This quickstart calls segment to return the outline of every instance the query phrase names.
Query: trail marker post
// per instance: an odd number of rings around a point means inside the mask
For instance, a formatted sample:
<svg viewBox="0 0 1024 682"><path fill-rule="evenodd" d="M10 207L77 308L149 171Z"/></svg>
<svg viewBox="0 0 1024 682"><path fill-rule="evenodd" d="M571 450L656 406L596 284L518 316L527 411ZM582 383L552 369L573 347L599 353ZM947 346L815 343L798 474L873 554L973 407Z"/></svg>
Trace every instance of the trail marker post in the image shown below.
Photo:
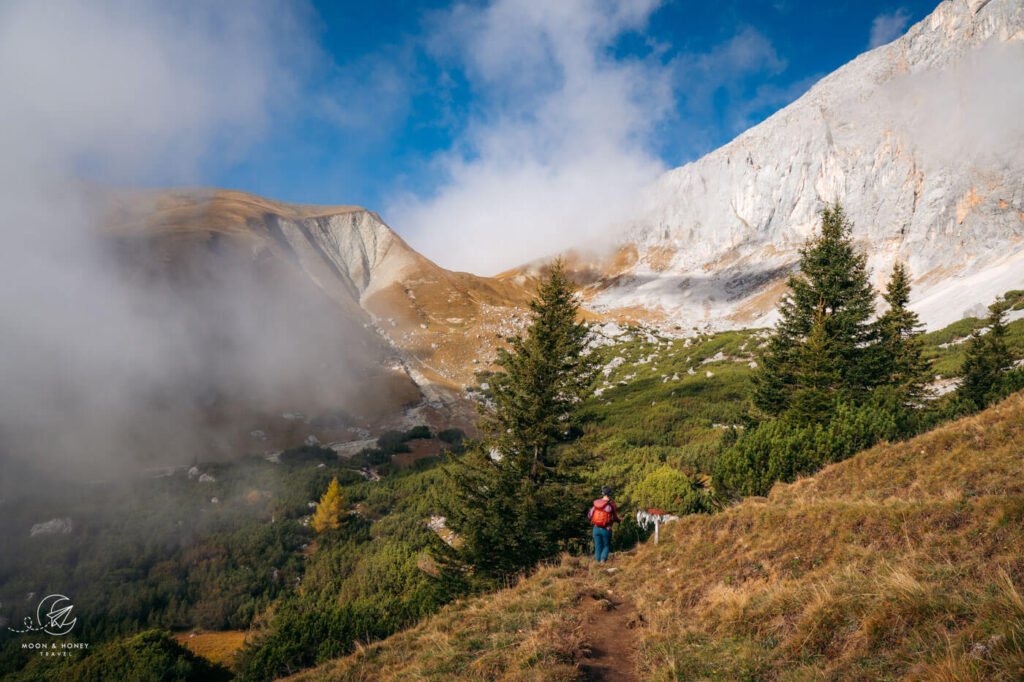
<svg viewBox="0 0 1024 682"><path fill-rule="evenodd" d="M655 544L658 544L660 539L660 526L673 521L678 521L679 517L659 509L638 510L636 517L637 523L645 531L652 523L654 527Z"/></svg>

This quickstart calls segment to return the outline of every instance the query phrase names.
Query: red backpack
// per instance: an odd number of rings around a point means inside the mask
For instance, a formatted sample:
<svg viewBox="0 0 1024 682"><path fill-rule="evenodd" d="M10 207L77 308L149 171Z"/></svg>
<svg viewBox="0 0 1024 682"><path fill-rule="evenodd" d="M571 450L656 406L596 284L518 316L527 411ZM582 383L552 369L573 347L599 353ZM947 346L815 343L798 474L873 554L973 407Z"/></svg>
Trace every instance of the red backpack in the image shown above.
<svg viewBox="0 0 1024 682"><path fill-rule="evenodd" d="M611 524L613 517L612 511L613 507L610 501L600 498L593 501L593 508L590 519L592 525L604 528Z"/></svg>

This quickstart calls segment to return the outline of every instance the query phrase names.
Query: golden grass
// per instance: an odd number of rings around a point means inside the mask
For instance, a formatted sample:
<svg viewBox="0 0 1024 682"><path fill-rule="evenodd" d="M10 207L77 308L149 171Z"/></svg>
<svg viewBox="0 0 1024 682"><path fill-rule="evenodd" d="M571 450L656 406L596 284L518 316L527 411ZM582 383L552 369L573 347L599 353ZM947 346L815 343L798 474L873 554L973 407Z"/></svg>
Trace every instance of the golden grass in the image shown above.
<svg viewBox="0 0 1024 682"><path fill-rule="evenodd" d="M1024 680L1024 395L1018 393L992 409L903 443L881 445L793 484L776 486L767 498L750 499L713 516L689 516L664 529L660 546L647 543L615 559L616 573L586 569L587 559L565 558L560 565L543 569L514 588L453 606L414 628L310 672L296 679L577 679L585 644L580 628L580 595L607 590L633 602L645 625L637 633L636 674L643 680L703 680L728 679L815 680L898 679L929 680Z"/></svg>
<svg viewBox="0 0 1024 682"><path fill-rule="evenodd" d="M157 229L164 232L180 231L185 232L210 230L229 232L243 232L247 230L246 221L270 213L297 220L366 210L356 206L316 206L284 203L240 191L214 188L189 187L157 190L107 190L106 195L109 212L104 223L104 230L117 234L128 234Z"/></svg>
<svg viewBox="0 0 1024 682"><path fill-rule="evenodd" d="M747 501L713 517L687 517L666 533L667 544L643 546L608 583L631 594L649 624L642 636L641 677L653 679L868 679L883 678L1016 679L1024 674L1019 664L1024 638L1009 636L1024 626L1018 586L1024 581L1022 476L1024 469L1024 396L1016 395L995 408L902 444L882 445L794 484L776 486L766 501ZM1002 638L982 657L974 646L1000 634Z"/></svg>
<svg viewBox="0 0 1024 682"><path fill-rule="evenodd" d="M215 663L230 667L236 654L241 650L247 635L247 631L219 631L217 632L187 632L176 634L175 639L194 653Z"/></svg>

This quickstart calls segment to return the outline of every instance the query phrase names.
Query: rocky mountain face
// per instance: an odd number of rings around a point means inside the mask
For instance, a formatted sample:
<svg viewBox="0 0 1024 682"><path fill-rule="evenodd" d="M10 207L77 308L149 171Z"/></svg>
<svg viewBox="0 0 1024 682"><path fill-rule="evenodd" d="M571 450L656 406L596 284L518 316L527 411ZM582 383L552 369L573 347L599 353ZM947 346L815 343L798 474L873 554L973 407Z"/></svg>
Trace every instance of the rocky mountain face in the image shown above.
<svg viewBox="0 0 1024 682"><path fill-rule="evenodd" d="M786 275L798 259L798 248L819 224L819 213L825 204L841 201L853 223L855 239L867 250L875 278L882 284L895 260L907 263L917 286L912 303L929 326L945 325L1024 281L1024 128L1018 111L1024 97L1024 3L1020 0L948 0L898 40L864 54L815 84L803 97L707 156L665 174L649 192L643 213L624 232L613 253L595 258L579 252L571 256L587 285L591 308L611 314L621 312L691 326L716 328L769 324Z"/></svg>

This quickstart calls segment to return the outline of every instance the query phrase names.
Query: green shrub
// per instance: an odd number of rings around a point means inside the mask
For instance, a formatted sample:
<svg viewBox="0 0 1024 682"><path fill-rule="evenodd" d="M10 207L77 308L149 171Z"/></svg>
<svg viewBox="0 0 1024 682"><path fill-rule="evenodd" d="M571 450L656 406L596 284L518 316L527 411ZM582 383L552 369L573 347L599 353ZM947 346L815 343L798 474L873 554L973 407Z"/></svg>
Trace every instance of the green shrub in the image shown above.
<svg viewBox="0 0 1024 682"><path fill-rule="evenodd" d="M462 429L456 428L448 428L440 431L437 436L442 441L449 444L457 444L462 442L465 438L465 434Z"/></svg>
<svg viewBox="0 0 1024 682"><path fill-rule="evenodd" d="M366 448L349 460L354 464L360 466L380 466L391 462L392 453L379 448ZM404 452L408 452L407 448Z"/></svg>
<svg viewBox="0 0 1024 682"><path fill-rule="evenodd" d="M626 494L642 508L656 508L679 515L693 513L711 511L707 491L694 485L690 478L683 472L668 465L664 465L650 473L641 482L629 487Z"/></svg>
<svg viewBox="0 0 1024 682"><path fill-rule="evenodd" d="M405 433L405 440L422 439L428 439L432 437L429 427L425 425L419 425L414 427Z"/></svg>
<svg viewBox="0 0 1024 682"><path fill-rule="evenodd" d="M784 420L767 421L742 434L734 445L724 450L715 463L714 478L716 487L743 495L766 495L776 481L791 482L801 475L809 474L828 463L839 461L884 439L895 439L901 435L897 415L890 408L872 403L858 408L842 404L838 406L835 417L826 424L796 425Z"/></svg>
<svg viewBox="0 0 1024 682"><path fill-rule="evenodd" d="M293 464L328 462L336 462L338 458L337 454L332 449L318 445L305 445L288 449L281 453L280 460L282 463Z"/></svg>
<svg viewBox="0 0 1024 682"><path fill-rule="evenodd" d="M393 430L389 430L384 433L378 438L377 445L377 449L387 454L391 454L406 453L411 451L406 442L408 439L405 432Z"/></svg>

